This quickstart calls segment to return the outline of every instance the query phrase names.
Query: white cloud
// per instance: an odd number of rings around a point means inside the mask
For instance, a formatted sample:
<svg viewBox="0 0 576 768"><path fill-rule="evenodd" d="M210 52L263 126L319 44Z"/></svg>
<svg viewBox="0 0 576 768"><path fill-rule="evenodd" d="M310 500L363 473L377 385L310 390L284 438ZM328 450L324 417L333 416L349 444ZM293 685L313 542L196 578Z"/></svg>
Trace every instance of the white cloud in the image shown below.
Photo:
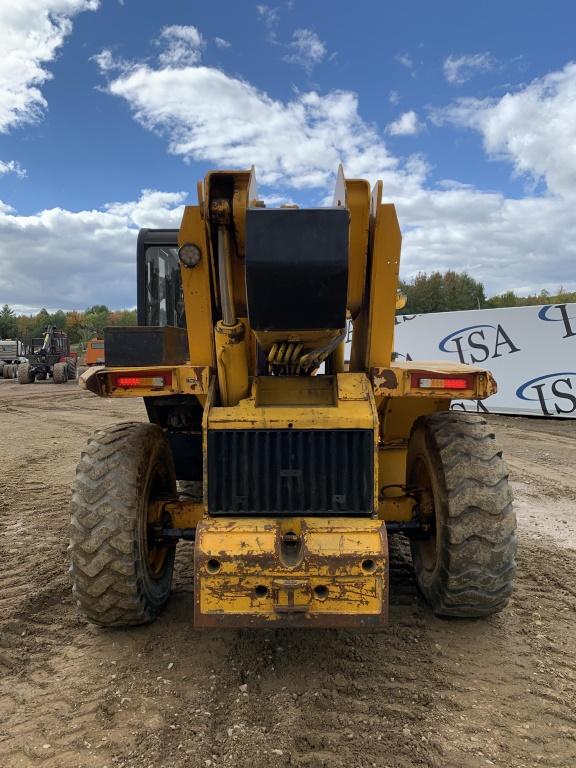
<svg viewBox="0 0 576 768"><path fill-rule="evenodd" d="M279 13L278 9L269 6L265 4L258 4L256 7L259 19L263 22L266 30L266 36L269 42L273 43L277 43L277 31L279 23Z"/></svg>
<svg viewBox="0 0 576 768"><path fill-rule="evenodd" d="M404 230L403 275L408 276L420 270L463 268L486 283L490 293L513 288L556 290L559 284L576 288L576 225L570 191L574 172L574 64L496 102L458 102L442 118L483 131L488 151L511 160L517 169L544 178L554 195L517 200L464 187L461 180L447 181L437 192L426 188L427 164L417 155L403 163L389 153L379 132L361 118L356 94L347 92L297 94L290 102L277 101L243 81L210 68L189 66L154 69L146 65L124 66L109 55L99 62L108 75L118 65L121 69L109 85L110 92L126 99L140 123L166 137L171 150L186 159L236 167L256 165L259 178L271 186L268 197L271 203L296 196L294 191L311 187L327 190L340 160L350 176L384 177L386 199L395 201ZM0 204L0 302L31 306L80 307L103 302L115 307L134 304L134 246L137 227L145 225L155 227L178 226L183 195L146 191L138 201L111 204L99 210L74 212L56 209L19 217L7 204ZM51 260L51 281L37 266Z"/></svg>
<svg viewBox="0 0 576 768"><path fill-rule="evenodd" d="M258 177L264 184L299 188L328 186L341 161L352 175L385 176L391 189L411 183L398 160L391 156L376 128L362 120L359 114L357 94L346 91L333 91L325 95L312 92L298 94L289 102L276 101L246 82L229 76L217 69L199 66L176 69L158 69L142 64L121 73L107 85L109 93L127 100L138 123L167 139L170 152L190 161L207 162L220 167L258 167Z"/></svg>
<svg viewBox="0 0 576 768"><path fill-rule="evenodd" d="M576 63L569 63L563 70L551 73L514 93L509 93L500 99L459 99L447 108L433 113L432 117L437 124L450 123L459 127L473 128L481 133L486 151L490 156L511 162L517 174L527 176L535 183L543 181L551 193L572 197L576 196Z"/></svg>
<svg viewBox="0 0 576 768"><path fill-rule="evenodd" d="M309 75L312 72L313 68L323 60L327 52L326 45L313 30L305 29L297 29L294 33L289 48L291 52L283 57L284 61L302 66Z"/></svg>
<svg viewBox="0 0 576 768"><path fill-rule="evenodd" d="M195 65L200 61L205 44L203 37L196 27L192 26L171 25L163 28L157 44L161 46L167 45L166 49L161 52L158 58L160 65L164 67L183 67Z"/></svg>
<svg viewBox="0 0 576 768"><path fill-rule="evenodd" d="M112 308L134 306L136 293L135 247L139 227L179 227L185 194L144 190L137 201L109 204L98 210L72 212L58 208L42 211L32 216L21 216L0 202L0 302L36 310L42 307L50 309L80 309L101 302Z"/></svg>
<svg viewBox="0 0 576 768"><path fill-rule="evenodd" d="M562 285L567 289L576 290L576 219L572 202L561 198L542 198L508 199L501 194L462 189L434 192L422 189L419 194L397 198L397 204L400 220L404 227L402 271L405 277L413 276L419 271L455 269L468 271L472 276L484 282L490 295L512 289L526 293L546 289L552 292Z"/></svg>
<svg viewBox="0 0 576 768"><path fill-rule="evenodd" d="M400 101L400 96L398 92L394 90L389 91L389 96L388 98L390 103L395 105L399 103Z"/></svg>
<svg viewBox="0 0 576 768"><path fill-rule="evenodd" d="M497 63L494 57L488 52L471 54L459 56L449 55L444 61L443 66L445 78L447 82L453 85L461 85L476 75L490 71L495 68Z"/></svg>
<svg viewBox="0 0 576 768"><path fill-rule="evenodd" d="M134 67L134 63L130 61L114 55L111 50L105 49L100 52L90 57L90 60L95 62L98 66L101 72L105 74L109 74L121 71L125 72Z"/></svg>
<svg viewBox="0 0 576 768"><path fill-rule="evenodd" d="M404 113L395 121L391 123L387 126L387 130L390 135L401 136L415 135L421 132L424 128L423 124L421 124L415 111L411 110Z"/></svg>
<svg viewBox="0 0 576 768"><path fill-rule="evenodd" d="M404 68L408 70L413 77L415 77L415 71L414 63L411 57L406 53L401 53L396 55L396 59Z"/></svg>
<svg viewBox="0 0 576 768"><path fill-rule="evenodd" d="M214 43L215 43L217 47L225 49L231 47L231 43L228 41L220 37L215 37L214 39Z"/></svg>
<svg viewBox="0 0 576 768"><path fill-rule="evenodd" d="M27 174L26 170L16 161L4 161L0 160L0 176L4 175L13 174L20 178L24 178Z"/></svg>
<svg viewBox="0 0 576 768"><path fill-rule="evenodd" d="M406 277L421 270L465 269L484 282L491 294L512 288L555 290L559 284L576 289L576 219L568 197L527 197L523 200L508 199L502 194L478 191L466 183L467 179L446 180L433 189L427 187L428 164L420 154L401 160L390 153L377 128L362 119L356 93L344 91L297 93L291 101L278 101L246 82L212 68L198 66L175 69L156 69L144 63L125 68L107 85L110 93L126 100L138 122L166 139L169 151L188 161L197 161L219 167L247 168L255 164L258 180L269 188L264 191L272 202L288 197L298 199L297 191L315 188L328 197L338 163L342 161L348 177L383 178L385 199L396 203L404 232L403 273ZM565 87L563 77L551 76L542 91L547 99ZM479 102L474 109L461 112L462 124L469 124L462 115L482 113L484 108L494 109L498 103ZM523 123L525 130L541 130L535 116ZM453 112L445 112L441 119L455 119ZM565 152L570 152L573 142L564 143ZM550 123L550 114L543 114L542 121ZM414 126L414 118L405 121ZM567 102L565 97L556 109Z"/></svg>
<svg viewBox="0 0 576 768"><path fill-rule="evenodd" d="M0 133L39 119L48 105L40 88L52 76L44 66L55 58L66 37L72 30L72 18L81 11L96 10L99 6L99 0L3 0L0 4L0 28L2 36L2 54L0 58Z"/></svg>

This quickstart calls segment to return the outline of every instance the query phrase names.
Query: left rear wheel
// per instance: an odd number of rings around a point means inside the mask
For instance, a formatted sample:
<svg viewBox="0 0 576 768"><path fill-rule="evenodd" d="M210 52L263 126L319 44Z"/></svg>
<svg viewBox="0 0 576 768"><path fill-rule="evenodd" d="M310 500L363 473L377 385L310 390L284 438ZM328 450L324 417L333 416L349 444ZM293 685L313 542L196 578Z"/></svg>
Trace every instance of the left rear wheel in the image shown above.
<svg viewBox="0 0 576 768"><path fill-rule="evenodd" d="M153 621L165 606L170 596L175 552L175 547L157 544L154 528L160 521L160 501L177 499L174 463L170 447L161 427L146 423L123 423L97 430L87 444L77 468L71 506L71 540L69 548L74 595L81 610L91 622L105 626L119 626L143 624Z"/></svg>
<svg viewBox="0 0 576 768"><path fill-rule="evenodd" d="M35 378L34 374L29 364L25 363L21 363L17 369L17 379L20 384L28 384L34 382Z"/></svg>

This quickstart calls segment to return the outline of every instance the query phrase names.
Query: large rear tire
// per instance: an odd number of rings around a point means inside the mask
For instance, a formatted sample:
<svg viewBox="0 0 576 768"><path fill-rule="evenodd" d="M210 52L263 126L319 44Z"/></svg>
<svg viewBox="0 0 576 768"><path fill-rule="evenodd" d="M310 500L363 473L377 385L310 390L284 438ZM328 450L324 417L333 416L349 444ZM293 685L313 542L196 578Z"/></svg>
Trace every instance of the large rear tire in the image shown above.
<svg viewBox="0 0 576 768"><path fill-rule="evenodd" d="M53 367L53 379L54 383L59 384L63 384L67 382L68 378L67 363L56 363Z"/></svg>
<svg viewBox="0 0 576 768"><path fill-rule="evenodd" d="M409 443L407 462L407 484L418 491L420 520L429 525L430 536L426 539L412 541L412 553L417 582L421 592L436 614L446 616L476 617L489 615L505 608L512 590L515 573L516 522L508 480L508 472L494 436L481 416L474 414L443 412L420 417L415 423Z"/></svg>
<svg viewBox="0 0 576 768"><path fill-rule="evenodd" d="M19 384L28 384L33 383L35 378L29 364L21 363L17 369L17 377Z"/></svg>
<svg viewBox="0 0 576 768"><path fill-rule="evenodd" d="M160 426L146 423L122 423L97 430L89 440L77 468L71 506L71 542L69 547L74 595L81 610L91 622L104 626L120 626L144 624L154 620L165 606L170 595L175 552L174 546L158 546L152 537L151 526L157 519L153 500L177 498L174 462L169 444Z"/></svg>

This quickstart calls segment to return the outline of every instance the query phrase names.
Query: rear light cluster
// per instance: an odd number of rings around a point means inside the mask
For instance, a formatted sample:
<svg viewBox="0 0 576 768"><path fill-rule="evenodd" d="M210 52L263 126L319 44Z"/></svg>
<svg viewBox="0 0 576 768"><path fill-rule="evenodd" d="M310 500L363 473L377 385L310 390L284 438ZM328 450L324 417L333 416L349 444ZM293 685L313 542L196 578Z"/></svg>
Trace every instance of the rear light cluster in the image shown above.
<svg viewBox="0 0 576 768"><path fill-rule="evenodd" d="M413 373L411 379L411 388L432 389L467 390L472 389L474 385L473 380L473 376L435 377L426 376L419 373Z"/></svg>
<svg viewBox="0 0 576 768"><path fill-rule="evenodd" d="M126 375L120 374L112 376L112 385L119 388L129 389L134 388L140 388L151 389L169 387L172 383L172 372L166 372L160 373L154 372L144 372L140 374Z"/></svg>

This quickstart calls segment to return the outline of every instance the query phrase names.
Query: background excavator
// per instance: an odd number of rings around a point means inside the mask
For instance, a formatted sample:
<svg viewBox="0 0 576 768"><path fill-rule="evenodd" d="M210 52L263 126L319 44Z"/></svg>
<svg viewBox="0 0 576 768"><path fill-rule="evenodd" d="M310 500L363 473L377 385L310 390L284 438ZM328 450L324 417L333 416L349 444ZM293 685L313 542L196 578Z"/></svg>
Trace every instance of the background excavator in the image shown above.
<svg viewBox="0 0 576 768"><path fill-rule="evenodd" d="M388 535L403 534L410 539L417 582L422 594L437 615L477 617L503 609L511 592L515 568L515 521L505 464L488 425L480 415L450 411L451 398L481 400L497 390L488 370L443 362L394 362L393 345L401 238L394 205L381 203L383 184L345 178L340 168L332 208L267 207L257 198L254 171L212 171L198 187L198 205L186 207L179 231L142 230L138 244L138 327L105 330L105 367L95 367L81 376L82 387L106 398L143 397L150 423L123 423L95 431L81 456L73 489L70 555L74 594L87 619L104 626L139 624L155 619L169 599L177 540L194 540L194 620L197 627L315 626L377 627L388 619ZM343 359L346 319L354 324L350 361ZM198 498L179 494L178 483L197 484Z"/></svg>

